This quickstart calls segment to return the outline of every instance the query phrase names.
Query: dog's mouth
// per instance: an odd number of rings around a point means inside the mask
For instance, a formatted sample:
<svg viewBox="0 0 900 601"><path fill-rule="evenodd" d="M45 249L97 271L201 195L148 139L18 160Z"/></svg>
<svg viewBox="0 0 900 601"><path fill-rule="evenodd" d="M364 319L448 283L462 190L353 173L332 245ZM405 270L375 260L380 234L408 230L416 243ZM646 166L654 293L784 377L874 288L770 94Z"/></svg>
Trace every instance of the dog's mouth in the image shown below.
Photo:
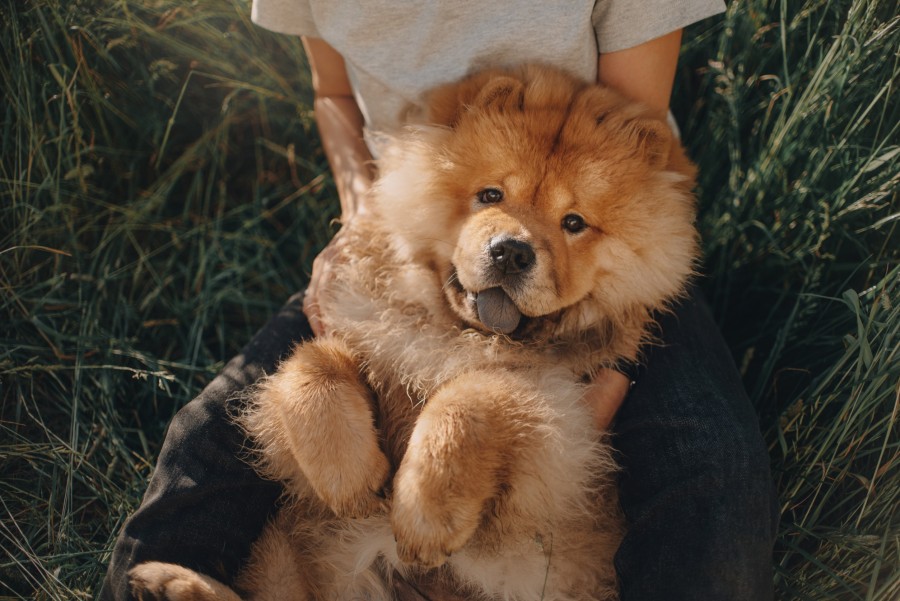
<svg viewBox="0 0 900 601"><path fill-rule="evenodd" d="M487 288L476 292L468 290L462 286L454 269L447 279L447 295L454 310L466 321L484 330L517 338L521 338L536 332L532 332L541 319L525 315L501 286Z"/></svg>
<svg viewBox="0 0 900 601"><path fill-rule="evenodd" d="M467 299L474 304L478 318L485 327L496 332L509 335L514 332L522 320L523 316L516 305L501 287L494 287L478 292L467 292Z"/></svg>

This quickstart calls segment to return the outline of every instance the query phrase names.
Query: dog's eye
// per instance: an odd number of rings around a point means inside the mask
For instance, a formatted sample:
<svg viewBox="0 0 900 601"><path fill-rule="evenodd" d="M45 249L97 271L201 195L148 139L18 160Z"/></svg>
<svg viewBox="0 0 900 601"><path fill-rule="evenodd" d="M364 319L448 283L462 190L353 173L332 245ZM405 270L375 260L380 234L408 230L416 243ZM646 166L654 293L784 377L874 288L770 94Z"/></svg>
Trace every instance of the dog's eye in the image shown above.
<svg viewBox="0 0 900 601"><path fill-rule="evenodd" d="M588 226L580 215L574 214L567 214L562 221L562 227L570 233L578 233L584 230Z"/></svg>
<svg viewBox="0 0 900 601"><path fill-rule="evenodd" d="M476 196L479 202L483 204L494 204L500 202L503 198L503 193L501 190L494 188L487 188L478 192Z"/></svg>

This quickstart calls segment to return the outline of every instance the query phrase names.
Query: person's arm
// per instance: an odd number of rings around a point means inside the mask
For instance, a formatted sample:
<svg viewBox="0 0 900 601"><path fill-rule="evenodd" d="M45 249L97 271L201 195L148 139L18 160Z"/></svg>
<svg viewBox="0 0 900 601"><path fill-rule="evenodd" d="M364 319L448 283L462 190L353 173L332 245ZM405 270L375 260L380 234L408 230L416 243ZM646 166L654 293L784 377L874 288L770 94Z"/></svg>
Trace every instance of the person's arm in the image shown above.
<svg viewBox="0 0 900 601"><path fill-rule="evenodd" d="M666 122L683 31L679 29L629 49L602 54L598 58L597 82L615 89L627 97L639 102L651 109L657 118Z"/></svg>
<svg viewBox="0 0 900 601"><path fill-rule="evenodd" d="M315 116L324 150L330 166L337 189L341 207L341 221L345 224L354 217L365 212L366 197L374 177L372 157L363 139L364 119L355 100L347 74L343 57L326 42L320 39L304 37L302 41L310 64L315 98L314 102ZM317 301L317 293L320 280L329 277L331 258L337 250L338 236L315 258L309 285L304 296L303 309L315 334L320 336L324 333Z"/></svg>
<svg viewBox="0 0 900 601"><path fill-rule="evenodd" d="M336 184L341 205L342 219L347 220L356 215L363 205L365 195L374 177L371 155L363 139L363 117L353 95L343 57L326 42L320 39L303 37L302 41L309 61L315 98L314 103L315 116L323 146Z"/></svg>
<svg viewBox="0 0 900 601"><path fill-rule="evenodd" d="M626 50L600 54L598 58L597 82L615 89L624 95L647 106L658 119L666 122L680 47L682 31L680 29ZM616 370L606 369L599 372L587 389L584 398L593 408L595 425L599 431L608 428L625 398L631 385L629 378Z"/></svg>

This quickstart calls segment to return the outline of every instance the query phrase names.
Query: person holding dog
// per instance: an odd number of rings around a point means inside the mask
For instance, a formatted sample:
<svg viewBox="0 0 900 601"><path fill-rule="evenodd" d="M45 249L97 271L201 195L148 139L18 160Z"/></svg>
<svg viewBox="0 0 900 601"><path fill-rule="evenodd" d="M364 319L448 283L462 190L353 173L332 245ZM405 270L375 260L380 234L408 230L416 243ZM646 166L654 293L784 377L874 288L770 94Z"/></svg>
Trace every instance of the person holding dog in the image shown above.
<svg viewBox="0 0 900 601"><path fill-rule="evenodd" d="M418 101L420 92L485 67L542 61L611 87L652 109L660 120L666 120L683 26L722 11L721 2L709 0L602 1L561 7L547 2L499 2L393 3L377 0L355 3L291 0L254 0L253 21L266 28L302 36L312 72L317 123L339 194L343 222L366 217L366 191L373 181L372 157L379 152L378 132L390 132L401 125L403 111ZM615 558L623 600L680 599L767 599L773 596L771 548L776 524L768 459L750 402L708 308L695 289L688 298L659 320L662 343L646 349L640 369L606 370L589 387L584 400L593 407L597 429L612 428L622 467L621 500L630 528ZM340 244L340 234L316 259L307 294L294 296L205 390L173 419L143 504L125 526L116 545L101 599L128 599L127 569L141 561L156 560L187 565L229 583L273 510L281 488L261 479L240 458L244 438L228 418L228 405L238 392L272 369L297 340L322 332L316 293L318 281L329 276L329 261Z"/></svg>

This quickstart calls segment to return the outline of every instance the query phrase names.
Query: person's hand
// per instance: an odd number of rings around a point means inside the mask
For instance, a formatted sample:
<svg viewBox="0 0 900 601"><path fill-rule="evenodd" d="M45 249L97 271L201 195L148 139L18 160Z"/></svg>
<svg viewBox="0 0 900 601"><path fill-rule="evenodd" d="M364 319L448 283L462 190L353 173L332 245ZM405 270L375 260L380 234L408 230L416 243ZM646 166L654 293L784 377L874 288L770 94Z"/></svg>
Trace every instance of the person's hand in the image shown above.
<svg viewBox="0 0 900 601"><path fill-rule="evenodd" d="M339 231L313 261L312 272L303 300L303 310L316 337L326 334L318 301L318 293L324 283L333 276L332 264L343 243L342 231Z"/></svg>
<svg viewBox="0 0 900 601"><path fill-rule="evenodd" d="M613 369L602 369L587 387L582 400L587 403L592 410L593 414L594 425L598 431L604 431L608 429L629 391L632 382L628 377Z"/></svg>

